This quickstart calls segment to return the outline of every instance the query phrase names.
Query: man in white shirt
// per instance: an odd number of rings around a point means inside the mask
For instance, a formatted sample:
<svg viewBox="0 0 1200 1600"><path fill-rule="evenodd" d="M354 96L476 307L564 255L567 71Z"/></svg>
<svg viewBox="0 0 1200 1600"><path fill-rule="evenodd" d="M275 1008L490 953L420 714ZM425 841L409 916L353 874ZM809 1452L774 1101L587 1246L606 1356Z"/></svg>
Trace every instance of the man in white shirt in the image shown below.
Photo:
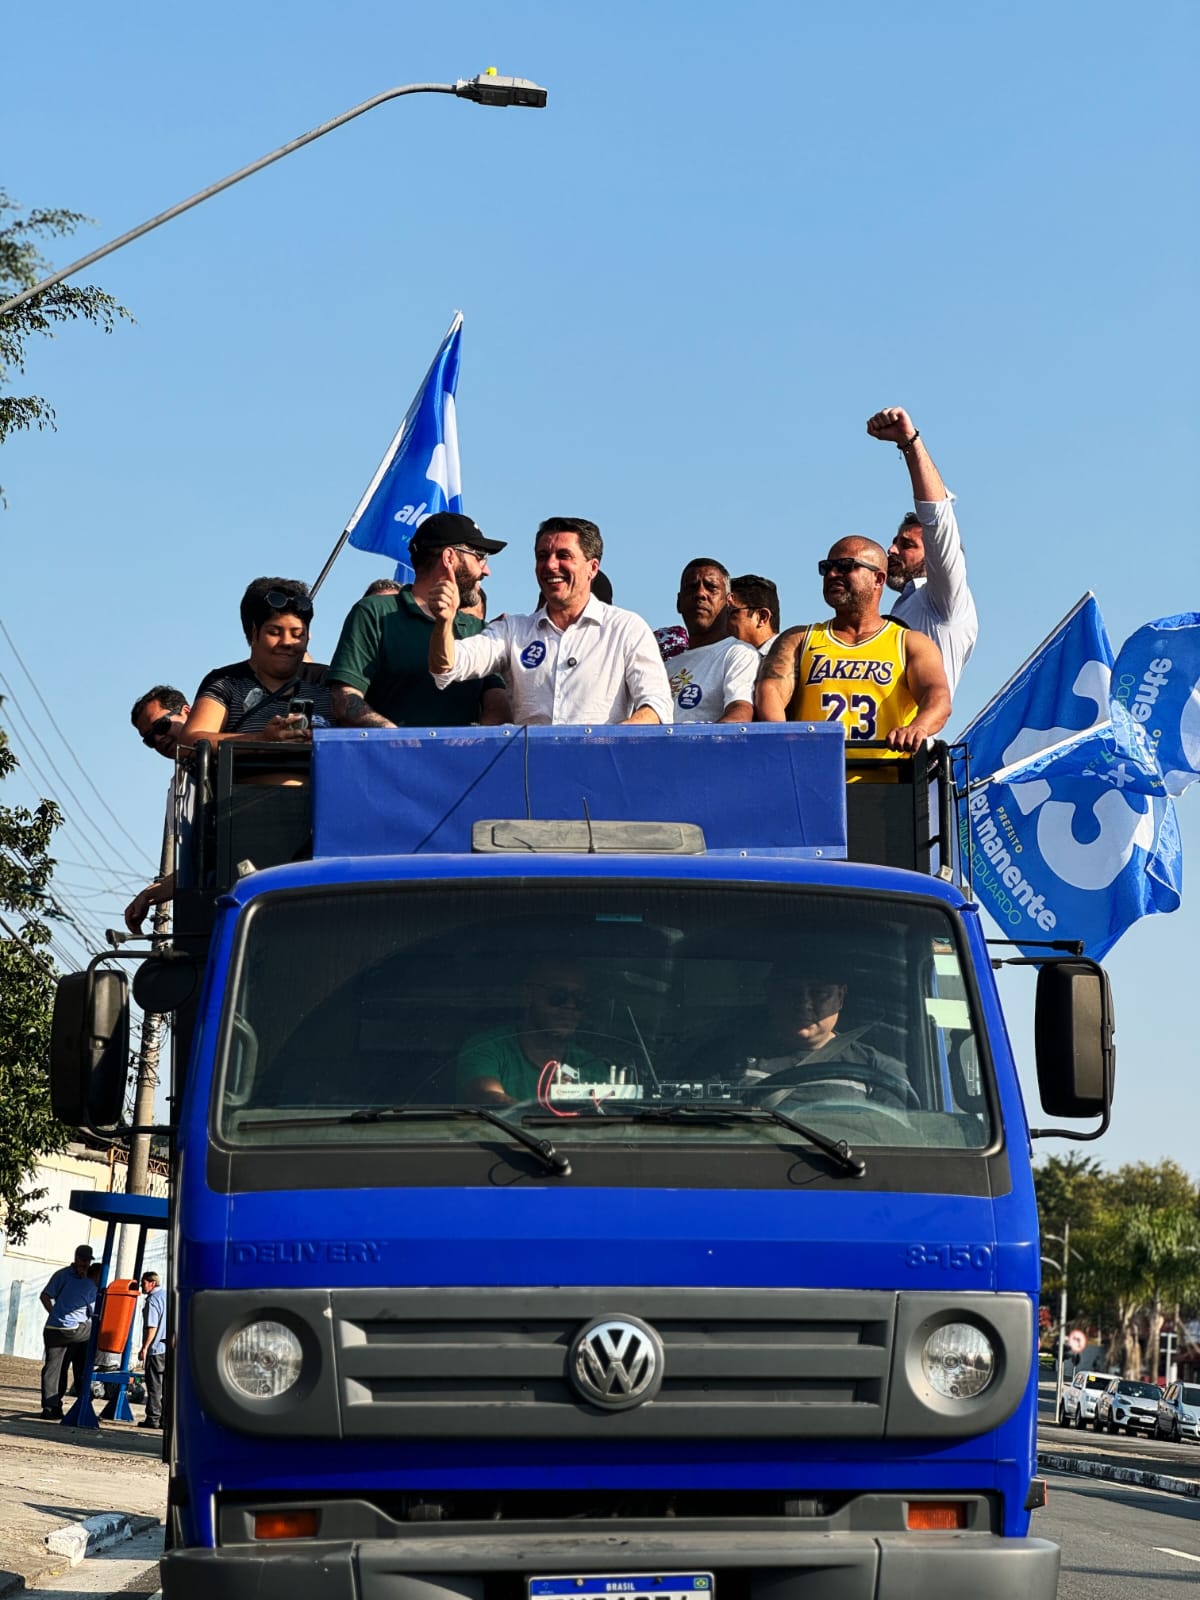
<svg viewBox="0 0 1200 1600"><path fill-rule="evenodd" d="M890 616L932 637L940 649L952 697L979 634L976 608L967 581L965 561L954 510L955 497L948 492L906 410L895 406L876 413L866 423L871 437L897 444L909 471L916 511L905 515L888 551L888 587L899 594Z"/></svg>
<svg viewBox="0 0 1200 1600"><path fill-rule="evenodd" d="M761 662L757 650L731 635L729 614L730 580L726 567L711 558L696 558L684 566L676 606L688 630L689 648L670 659L669 668L675 722L752 722L755 684Z"/></svg>
<svg viewBox="0 0 1200 1600"><path fill-rule="evenodd" d="M427 601L435 622L429 649L429 668L439 689L499 671L508 681L515 723L527 725L668 723L672 720L669 684L653 634L641 617L597 600L591 593L604 548L598 526L582 518L549 518L540 525L535 540L535 572L543 604L534 614L500 616L476 637L455 639L452 623L459 600L450 561Z"/></svg>

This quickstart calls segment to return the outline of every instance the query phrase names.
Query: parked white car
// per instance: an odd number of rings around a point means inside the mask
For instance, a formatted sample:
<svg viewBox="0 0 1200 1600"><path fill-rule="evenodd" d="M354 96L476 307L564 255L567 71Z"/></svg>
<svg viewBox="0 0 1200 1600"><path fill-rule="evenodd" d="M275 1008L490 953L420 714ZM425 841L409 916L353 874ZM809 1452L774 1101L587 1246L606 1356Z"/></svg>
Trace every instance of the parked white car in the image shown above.
<svg viewBox="0 0 1200 1600"><path fill-rule="evenodd" d="M1086 1427L1093 1417L1098 1398L1111 1381L1111 1374L1092 1371L1079 1371L1063 1389L1059 1421L1061 1425L1078 1428Z"/></svg>
<svg viewBox="0 0 1200 1600"><path fill-rule="evenodd" d="M1097 1399L1092 1425L1095 1430L1115 1434L1122 1428L1131 1436L1136 1430L1150 1434L1156 1431L1158 1405L1163 1395L1157 1384L1118 1377L1112 1379Z"/></svg>
<svg viewBox="0 0 1200 1600"><path fill-rule="evenodd" d="M1158 1405L1154 1436L1168 1438L1178 1442L1185 1438L1200 1441L1200 1383L1186 1382L1174 1382L1168 1385Z"/></svg>

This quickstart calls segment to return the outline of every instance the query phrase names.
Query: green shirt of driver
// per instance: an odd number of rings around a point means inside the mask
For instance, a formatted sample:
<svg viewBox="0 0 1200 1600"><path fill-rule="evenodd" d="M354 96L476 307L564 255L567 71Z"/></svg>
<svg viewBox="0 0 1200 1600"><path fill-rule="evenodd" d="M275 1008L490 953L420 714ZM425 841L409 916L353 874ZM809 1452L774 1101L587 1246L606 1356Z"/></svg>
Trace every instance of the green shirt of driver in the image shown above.
<svg viewBox="0 0 1200 1600"><path fill-rule="evenodd" d="M458 1057L456 1078L459 1099L474 1080L484 1078L497 1080L507 1095L515 1101L532 1101L536 1099L539 1079L547 1064L535 1065L525 1054L517 1031L507 1026L499 1026L476 1035L464 1043ZM573 1068L581 1082L599 1084L609 1082L609 1066L592 1053L568 1039L563 1039L560 1055L554 1058L563 1066Z"/></svg>

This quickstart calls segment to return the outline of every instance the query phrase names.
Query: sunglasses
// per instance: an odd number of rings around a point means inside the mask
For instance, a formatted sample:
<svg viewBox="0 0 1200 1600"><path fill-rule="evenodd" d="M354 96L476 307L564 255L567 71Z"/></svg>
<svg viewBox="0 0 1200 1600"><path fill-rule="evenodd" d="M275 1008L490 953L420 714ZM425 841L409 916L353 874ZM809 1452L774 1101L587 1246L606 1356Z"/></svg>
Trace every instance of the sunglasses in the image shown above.
<svg viewBox="0 0 1200 1600"><path fill-rule="evenodd" d="M823 577L831 573L835 573L843 576L849 575L855 568L861 568L873 572L879 572L884 570L876 566L853 558L844 557L824 559L817 562L818 574Z"/></svg>
<svg viewBox="0 0 1200 1600"><path fill-rule="evenodd" d="M274 612L280 612L295 615L301 618L311 617L313 613L313 605L311 599L306 596L282 590L274 589L267 592L263 597L264 603Z"/></svg>
<svg viewBox="0 0 1200 1600"><path fill-rule="evenodd" d="M165 714L157 719L150 726L146 733L142 735L142 741L145 746L154 747L158 739L171 729L174 719L173 714Z"/></svg>
<svg viewBox="0 0 1200 1600"><path fill-rule="evenodd" d="M587 997L586 992L576 989L557 986L552 987L543 987L542 992L547 1003L554 1008L569 1005L580 1008L585 1004Z"/></svg>

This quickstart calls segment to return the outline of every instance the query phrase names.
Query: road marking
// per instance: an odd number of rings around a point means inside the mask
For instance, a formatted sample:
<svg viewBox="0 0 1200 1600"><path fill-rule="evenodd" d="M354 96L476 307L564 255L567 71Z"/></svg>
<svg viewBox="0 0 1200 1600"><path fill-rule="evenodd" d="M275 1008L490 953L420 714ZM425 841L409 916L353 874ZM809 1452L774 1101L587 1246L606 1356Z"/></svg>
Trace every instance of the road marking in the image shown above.
<svg viewBox="0 0 1200 1600"><path fill-rule="evenodd" d="M1157 1553L1163 1553L1200 1563L1200 1555L1189 1553L1169 1547L1153 1547Z"/></svg>

